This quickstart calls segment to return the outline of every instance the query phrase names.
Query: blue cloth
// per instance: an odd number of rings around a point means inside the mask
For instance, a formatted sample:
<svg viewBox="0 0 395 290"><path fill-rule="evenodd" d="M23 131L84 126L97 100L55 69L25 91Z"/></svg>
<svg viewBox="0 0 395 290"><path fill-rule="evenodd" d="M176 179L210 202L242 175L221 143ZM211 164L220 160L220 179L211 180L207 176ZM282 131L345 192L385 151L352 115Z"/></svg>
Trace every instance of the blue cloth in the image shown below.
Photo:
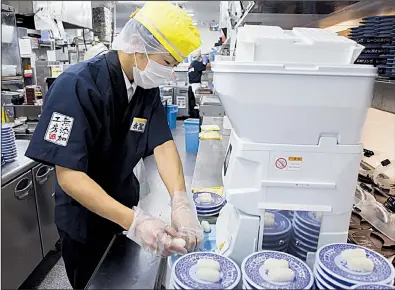
<svg viewBox="0 0 395 290"><path fill-rule="evenodd" d="M201 80L202 72L206 70L206 64L200 61L193 61L190 65L188 71L189 82L190 84L195 83L201 83Z"/></svg>
<svg viewBox="0 0 395 290"><path fill-rule="evenodd" d="M159 88L145 90L138 86L130 104L128 100L125 82L117 52L112 50L106 54L72 66L58 77L47 93L45 105L38 124L26 153L27 157L46 164L55 165L83 172L95 181L111 196L128 207L137 205L139 198L139 184L133 173L133 169L139 160L151 154L156 147L172 139L165 112L159 94ZM73 239L82 242L89 241L98 231L118 232L122 229L113 223L89 211L64 192L56 181L55 196L56 200L55 219L56 225ZM48 132L53 132L54 119L59 113L74 121L69 133L63 134L63 145L55 140L48 142ZM51 137L61 137L62 132L58 131ZM135 118L146 119L145 128L139 120Z"/></svg>

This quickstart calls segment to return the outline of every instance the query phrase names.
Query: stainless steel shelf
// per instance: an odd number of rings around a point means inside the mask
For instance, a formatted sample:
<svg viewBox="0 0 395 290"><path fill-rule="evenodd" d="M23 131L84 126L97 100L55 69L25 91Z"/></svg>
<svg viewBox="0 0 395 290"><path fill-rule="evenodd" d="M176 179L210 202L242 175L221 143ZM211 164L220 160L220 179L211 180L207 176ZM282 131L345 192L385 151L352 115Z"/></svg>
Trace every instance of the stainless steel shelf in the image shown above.
<svg viewBox="0 0 395 290"><path fill-rule="evenodd" d="M23 77L13 77L11 78L2 78L1 82L3 86L4 85L21 84L25 81L24 80Z"/></svg>

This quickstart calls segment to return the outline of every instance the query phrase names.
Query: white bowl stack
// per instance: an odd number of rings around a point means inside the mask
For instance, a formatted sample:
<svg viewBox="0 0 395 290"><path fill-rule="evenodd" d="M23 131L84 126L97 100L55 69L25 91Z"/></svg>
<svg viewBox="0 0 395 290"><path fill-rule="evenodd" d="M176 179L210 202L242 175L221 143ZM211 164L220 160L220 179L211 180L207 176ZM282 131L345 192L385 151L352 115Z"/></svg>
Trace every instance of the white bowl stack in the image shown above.
<svg viewBox="0 0 395 290"><path fill-rule="evenodd" d="M226 203L226 199L222 196L212 192L195 192L193 195L193 200L194 200L198 216L203 217L209 217L218 215L220 211ZM200 194L207 194L211 195L211 202L201 202L198 198Z"/></svg>
<svg viewBox="0 0 395 290"><path fill-rule="evenodd" d="M172 269L170 285L171 289L237 289L241 279L241 273L240 269L236 263L227 257L215 253L207 252L194 252L183 256L177 259L175 263L173 264ZM209 282L198 279L196 275L197 268L197 262L201 259L208 259L216 261L220 264L220 280L216 282Z"/></svg>
<svg viewBox="0 0 395 290"><path fill-rule="evenodd" d="M303 260L306 260L307 254L309 252L316 252L317 249L321 223L319 217L316 217L316 212L308 212L298 211L294 213L294 217L292 223L292 238L291 238L288 250L289 253Z"/></svg>
<svg viewBox="0 0 395 290"><path fill-rule="evenodd" d="M15 139L15 135L11 125L7 124L2 124L1 131L1 145L2 163L3 166L5 162L6 163L11 162L15 160L17 156L17 151Z"/></svg>
<svg viewBox="0 0 395 290"><path fill-rule="evenodd" d="M305 262L289 254L276 251L260 251L250 255L243 260L241 267L243 283L242 288L245 289L312 289L314 282L314 277L312 272ZM275 259L283 259L288 261L289 267L295 274L293 281L287 282L274 282L269 280L268 275L268 271L264 265L265 261L270 258Z"/></svg>
<svg viewBox="0 0 395 290"><path fill-rule="evenodd" d="M264 227L263 240L262 248L265 250L280 251L285 251L287 250L291 235L292 225L290 219L284 215L276 211L269 210L266 212L274 214L274 219L275 223L272 227L266 226Z"/></svg>
<svg viewBox="0 0 395 290"><path fill-rule="evenodd" d="M392 264L384 257L378 253L367 248L352 244L335 243L337 244L330 244L322 247L317 251L314 269L315 282L318 289L366 289L364 288L354 288L357 287L365 287L358 284L381 284L382 288L365 288L368 289L389 289L384 287L390 286L393 284L395 276L395 270ZM374 264L374 268L372 272L366 273L353 271L348 268L346 262L341 256L341 252L348 249L364 249L366 253L366 257L372 260Z"/></svg>

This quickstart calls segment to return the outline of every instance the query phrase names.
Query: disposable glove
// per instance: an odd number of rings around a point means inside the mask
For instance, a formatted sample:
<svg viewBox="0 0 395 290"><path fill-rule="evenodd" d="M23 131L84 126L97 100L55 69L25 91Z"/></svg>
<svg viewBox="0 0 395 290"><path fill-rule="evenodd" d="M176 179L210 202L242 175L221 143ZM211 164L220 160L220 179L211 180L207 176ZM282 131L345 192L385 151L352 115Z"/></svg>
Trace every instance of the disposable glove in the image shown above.
<svg viewBox="0 0 395 290"><path fill-rule="evenodd" d="M127 237L134 241L144 249L154 254L155 255L168 256L173 253L181 254L185 254L187 253L186 249L175 246L172 242L172 238L180 238L175 229L172 228L162 220L151 215L145 212L139 207L133 207L134 213L134 219L132 225L127 233Z"/></svg>
<svg viewBox="0 0 395 290"><path fill-rule="evenodd" d="M171 203L171 220L172 226L177 232L186 242L186 249L190 252L194 251L197 246L199 246L203 239L203 230L198 220L197 215L196 208L192 200L189 199L187 193L183 192L174 192Z"/></svg>

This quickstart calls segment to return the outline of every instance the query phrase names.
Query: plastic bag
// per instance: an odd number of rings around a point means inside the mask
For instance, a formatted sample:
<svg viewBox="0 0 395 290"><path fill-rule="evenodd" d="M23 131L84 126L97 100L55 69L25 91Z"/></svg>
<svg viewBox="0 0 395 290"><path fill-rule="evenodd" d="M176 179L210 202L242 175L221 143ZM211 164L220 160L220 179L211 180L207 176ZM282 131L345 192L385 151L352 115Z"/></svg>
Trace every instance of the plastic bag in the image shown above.
<svg viewBox="0 0 395 290"><path fill-rule="evenodd" d="M133 171L133 172L138 180L139 181L140 193L140 200L142 199L150 193L150 188L146 171L144 164L143 159L140 159L140 160L135 167Z"/></svg>

